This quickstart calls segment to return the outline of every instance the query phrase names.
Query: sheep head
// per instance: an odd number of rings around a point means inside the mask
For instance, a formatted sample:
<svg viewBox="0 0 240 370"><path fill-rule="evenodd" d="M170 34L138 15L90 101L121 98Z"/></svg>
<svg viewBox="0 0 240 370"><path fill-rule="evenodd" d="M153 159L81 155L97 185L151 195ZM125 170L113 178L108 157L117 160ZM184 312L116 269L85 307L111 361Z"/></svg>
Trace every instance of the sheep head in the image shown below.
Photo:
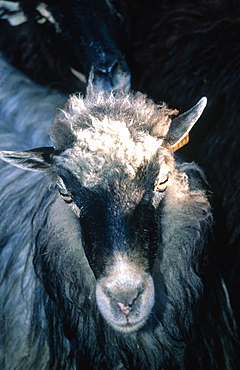
<svg viewBox="0 0 240 370"><path fill-rule="evenodd" d="M96 303L103 317L117 331L127 333L136 331L145 324L153 309L156 298L155 290L160 288L161 283L157 285L154 273L156 260L161 258L161 210L169 195L174 195L176 171L173 153L174 148L190 130L203 111L206 104L206 98L202 98L196 106L174 119L170 118L177 112L168 109L165 105L157 106L140 94L130 95L98 93L84 99L74 96L70 100L67 109L57 118L51 133L55 148L42 148L21 152L0 152L0 158L21 168L34 171L44 171L48 173L55 189L78 218L85 252L90 266L96 277Z"/></svg>
<svg viewBox="0 0 240 370"><path fill-rule="evenodd" d="M74 87L78 90L86 87L91 70L93 75L93 88L97 91L103 90L122 89L128 91L130 87L131 74L123 54L123 18L111 2L103 0L92 2L76 1L70 5L65 1L47 1L41 2L36 1L24 2L0 1L0 18L6 19L11 27L7 29L12 35L14 40L17 34L22 33L24 39L28 33L27 41L25 40L23 51L17 41L15 41L16 57L19 64L19 55L26 53L26 44L28 44L30 64L32 55L37 55L47 62L47 66L54 76L57 72L57 80L68 82L68 88L72 92ZM36 71L28 68L24 65L20 65L25 72L29 73L39 80L44 79L45 70L41 69L41 77L35 76ZM32 39L35 33L39 35L40 43L36 36ZM29 25L32 32L29 32ZM69 88L69 83L73 85ZM47 34L47 43L45 40ZM49 77L46 82L49 83ZM18 29L14 30L17 25Z"/></svg>

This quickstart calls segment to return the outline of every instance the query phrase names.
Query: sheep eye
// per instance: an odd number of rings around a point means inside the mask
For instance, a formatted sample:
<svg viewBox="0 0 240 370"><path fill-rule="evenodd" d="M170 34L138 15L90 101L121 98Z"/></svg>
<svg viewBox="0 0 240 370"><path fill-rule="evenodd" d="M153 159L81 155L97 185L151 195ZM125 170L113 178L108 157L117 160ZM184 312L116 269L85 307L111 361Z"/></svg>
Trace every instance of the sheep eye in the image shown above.
<svg viewBox="0 0 240 370"><path fill-rule="evenodd" d="M69 204L70 203L72 202L72 198L69 194L61 192L60 190L59 192L62 198L65 202Z"/></svg>
<svg viewBox="0 0 240 370"><path fill-rule="evenodd" d="M155 185L154 188L155 192L162 192L166 190L168 180L168 176L167 175L160 179L157 179L156 183L155 181Z"/></svg>

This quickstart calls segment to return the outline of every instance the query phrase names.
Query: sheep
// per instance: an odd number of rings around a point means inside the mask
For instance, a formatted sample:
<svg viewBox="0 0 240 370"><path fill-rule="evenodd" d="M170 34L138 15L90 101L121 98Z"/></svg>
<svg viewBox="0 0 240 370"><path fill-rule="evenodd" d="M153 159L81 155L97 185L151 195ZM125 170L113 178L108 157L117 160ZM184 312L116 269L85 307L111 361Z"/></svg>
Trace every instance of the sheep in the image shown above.
<svg viewBox="0 0 240 370"><path fill-rule="evenodd" d="M107 90L123 88L128 91L130 84L130 72L123 55L124 51L122 40L124 40L123 31L123 25L124 21L120 11L116 10L111 2L106 0L96 1L70 1L48 0L41 2L34 0L7 1L0 1L0 49L14 66L16 66L36 82L57 88L66 92L83 91L84 93L90 70L94 73L93 85L96 90L106 89Z"/></svg>
<svg viewBox="0 0 240 370"><path fill-rule="evenodd" d="M63 109L57 114L50 132L53 145L25 151L26 140L31 148L33 135L25 135L24 150L12 151L16 142L8 143L5 139L6 151L1 146L0 157L6 162L1 168L0 211L1 215L0 234L0 306L1 317L0 342L0 369L193 369L237 369L239 364L234 352L237 345L234 323L226 286L218 272L207 246L212 223L211 209L206 195L204 174L196 164L182 162L174 153L204 110L207 98L202 98L194 107L180 115L164 103L157 105L140 93L112 92L96 92L90 82L86 98L74 94ZM25 78L18 87L23 92L18 97L18 110L23 109L26 89L30 115L37 114L33 121L42 121L41 112L45 110L40 97L39 108L34 95L35 111L31 113L32 105ZM55 92L48 89L48 101L54 100L49 115L50 120L55 109ZM46 90L32 83L33 89L43 89L43 101ZM11 125L17 130L17 115ZM16 106L9 104L7 109L17 111ZM39 136L40 146L45 140L45 136ZM2 129L5 138L4 115ZM7 104L6 96L1 102Z"/></svg>
<svg viewBox="0 0 240 370"><path fill-rule="evenodd" d="M194 160L203 168L213 192L212 203L215 221L213 250L228 286L232 303L240 330L240 314L238 293L240 289L240 196L239 192L240 174L239 167L240 149L240 114L239 103L240 99L239 84L240 65L239 26L240 3L236 1L212 0L208 1L186 0L179 2L172 0L155 2L128 0L129 10L132 34L130 51L132 55L126 56L132 75L132 87L147 94L156 101L165 100L171 105L185 110L193 104L199 96L205 95L208 99L208 106L204 115L203 122L195 127L192 132L189 144L181 150L181 155L187 160Z"/></svg>
<svg viewBox="0 0 240 370"><path fill-rule="evenodd" d="M34 83L27 77L9 64L0 52L0 134L1 132L0 148L12 150L15 149L27 149L30 143L34 146L40 145L44 146L50 144L48 129L52 123L54 117L57 113L58 109L64 106L68 98L68 96L55 90L55 92L50 94L48 88L44 88Z"/></svg>

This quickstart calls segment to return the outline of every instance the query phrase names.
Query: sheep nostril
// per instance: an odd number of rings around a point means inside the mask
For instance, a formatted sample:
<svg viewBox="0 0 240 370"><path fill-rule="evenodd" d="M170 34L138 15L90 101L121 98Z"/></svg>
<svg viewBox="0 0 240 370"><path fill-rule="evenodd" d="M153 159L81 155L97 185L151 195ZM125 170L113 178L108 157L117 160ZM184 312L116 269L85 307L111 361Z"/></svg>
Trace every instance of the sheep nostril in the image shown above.
<svg viewBox="0 0 240 370"><path fill-rule="evenodd" d="M117 293L112 291L106 290L105 293L110 299L112 303L113 306L118 307L123 314L127 316L134 308L135 303L143 292L144 289L138 287L136 289L128 291L129 290L124 291L120 291Z"/></svg>
<svg viewBox="0 0 240 370"><path fill-rule="evenodd" d="M120 302L116 302L120 309L126 316L129 315L129 314L132 309L132 305L126 305Z"/></svg>
<svg viewBox="0 0 240 370"><path fill-rule="evenodd" d="M120 66L120 62L116 61L112 64L110 71L109 69L109 73L113 74L117 72L120 68L121 64Z"/></svg>
<svg viewBox="0 0 240 370"><path fill-rule="evenodd" d="M120 67L120 62L116 60L111 63L112 64L101 66L95 66L94 69L94 74L99 77L105 75L110 75L110 76L114 74Z"/></svg>

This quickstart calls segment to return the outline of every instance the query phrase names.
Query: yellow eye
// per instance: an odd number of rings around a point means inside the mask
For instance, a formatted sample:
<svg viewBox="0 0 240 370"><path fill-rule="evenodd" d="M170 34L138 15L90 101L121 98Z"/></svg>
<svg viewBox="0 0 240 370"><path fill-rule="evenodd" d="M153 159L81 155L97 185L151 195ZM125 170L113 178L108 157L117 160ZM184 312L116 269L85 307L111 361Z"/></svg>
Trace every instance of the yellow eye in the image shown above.
<svg viewBox="0 0 240 370"><path fill-rule="evenodd" d="M65 202L69 204L70 203L72 202L72 198L69 194L65 193L62 193L60 190L59 192L62 198Z"/></svg>
<svg viewBox="0 0 240 370"><path fill-rule="evenodd" d="M155 192L162 192L166 190L168 179L168 175L163 176L161 179L158 178L155 183L154 188Z"/></svg>

